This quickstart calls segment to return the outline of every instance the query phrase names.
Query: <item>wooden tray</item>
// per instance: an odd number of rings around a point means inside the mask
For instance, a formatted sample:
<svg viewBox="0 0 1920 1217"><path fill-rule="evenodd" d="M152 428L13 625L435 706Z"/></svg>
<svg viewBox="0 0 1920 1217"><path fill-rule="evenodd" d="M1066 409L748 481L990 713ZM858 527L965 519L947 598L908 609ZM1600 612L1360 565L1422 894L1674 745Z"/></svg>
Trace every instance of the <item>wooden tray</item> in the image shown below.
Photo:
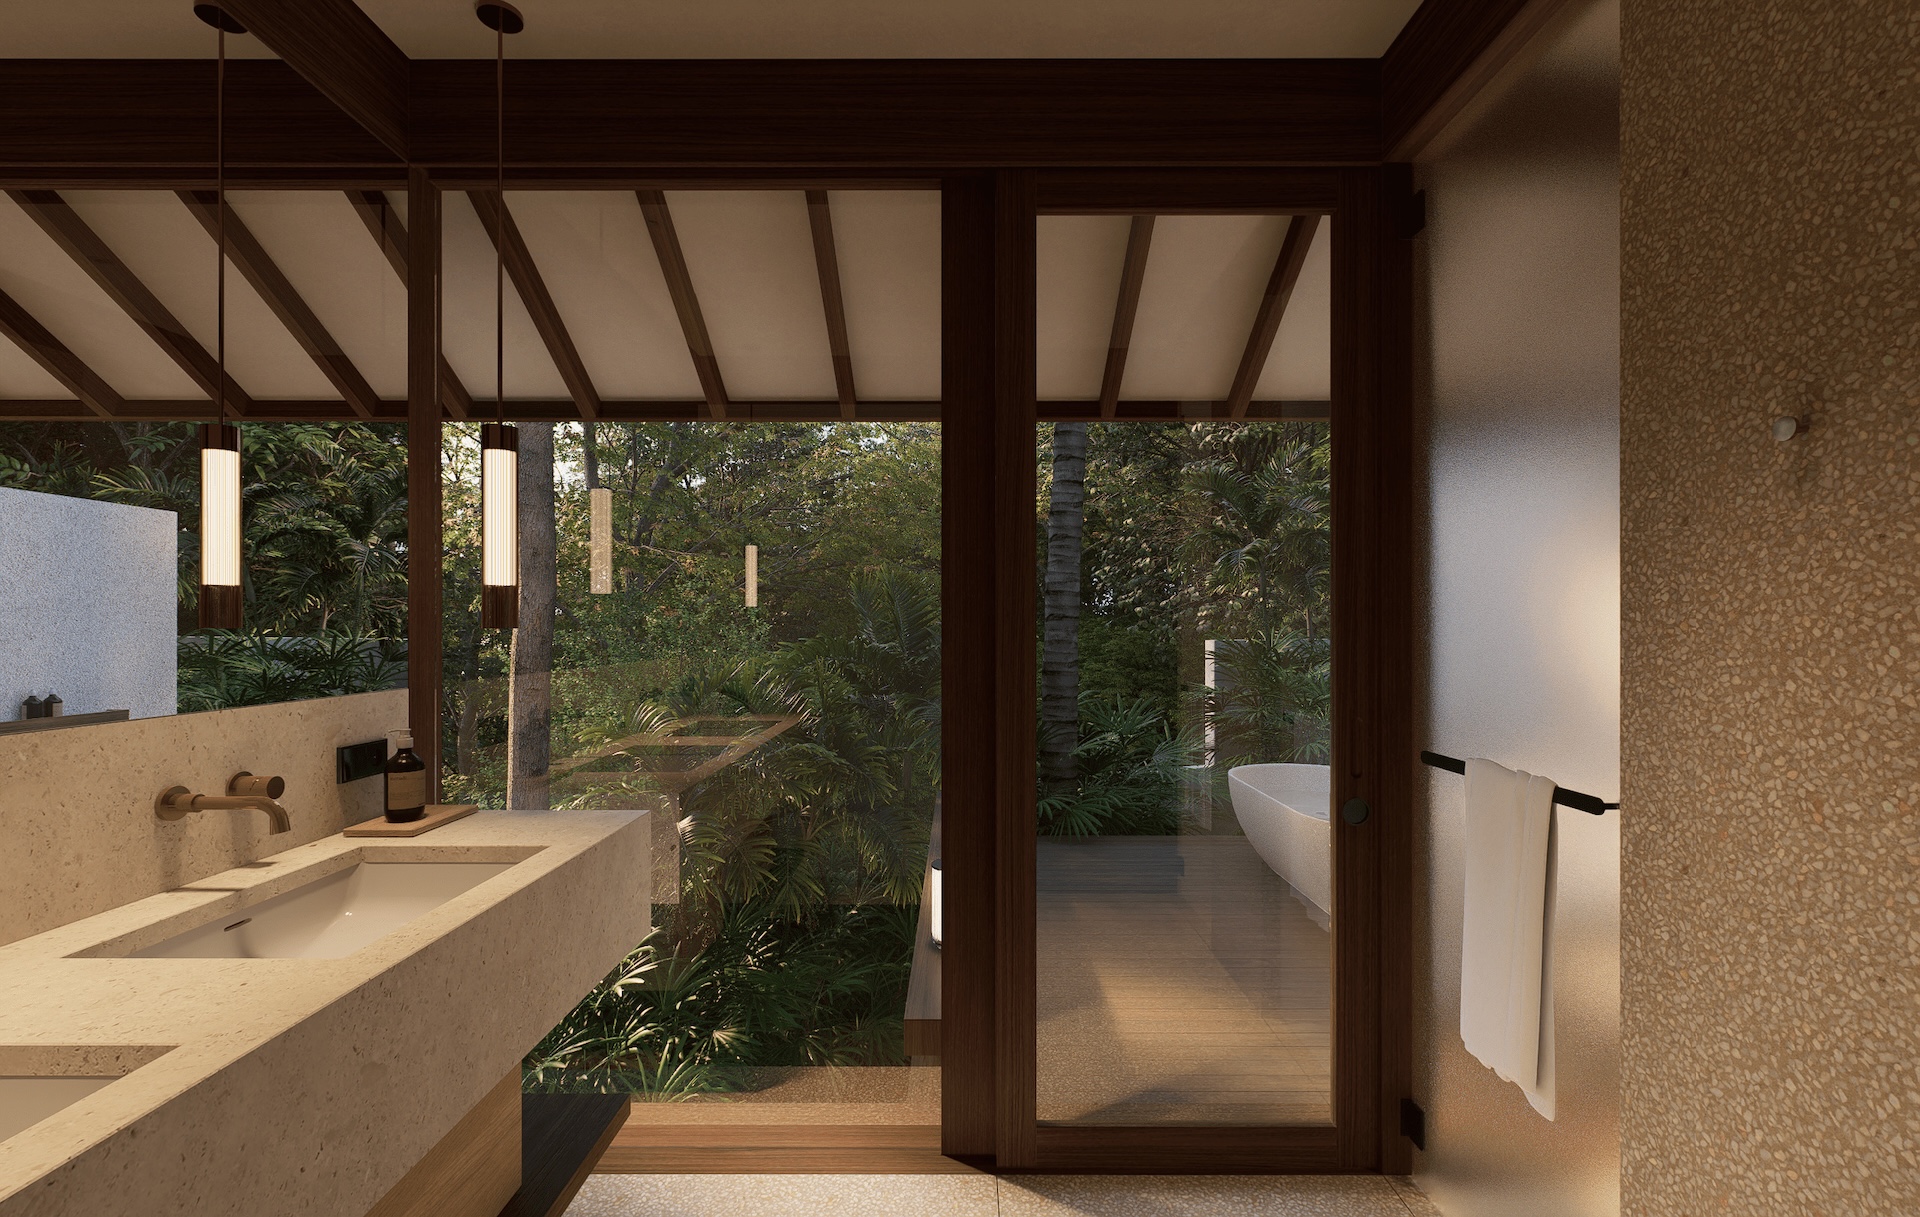
<svg viewBox="0 0 1920 1217"><path fill-rule="evenodd" d="M429 805L421 819L405 823L390 823L382 816L345 828L343 835L348 837L408 838L415 837L474 813L478 805L468 804L452 805Z"/></svg>

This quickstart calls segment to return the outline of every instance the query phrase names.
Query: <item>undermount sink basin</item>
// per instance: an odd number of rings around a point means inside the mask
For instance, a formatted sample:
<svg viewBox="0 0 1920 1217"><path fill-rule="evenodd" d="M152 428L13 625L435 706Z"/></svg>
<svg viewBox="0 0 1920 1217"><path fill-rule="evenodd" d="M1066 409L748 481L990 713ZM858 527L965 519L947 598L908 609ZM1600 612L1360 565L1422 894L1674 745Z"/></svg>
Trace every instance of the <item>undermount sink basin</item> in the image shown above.
<svg viewBox="0 0 1920 1217"><path fill-rule="evenodd" d="M338 958L350 955L476 885L507 870L513 863L437 862L362 862L252 906L231 910L216 919L129 954L138 958Z"/></svg>
<svg viewBox="0 0 1920 1217"><path fill-rule="evenodd" d="M0 1143L117 1080L116 1076L29 1076L25 1077L0 1077Z"/></svg>

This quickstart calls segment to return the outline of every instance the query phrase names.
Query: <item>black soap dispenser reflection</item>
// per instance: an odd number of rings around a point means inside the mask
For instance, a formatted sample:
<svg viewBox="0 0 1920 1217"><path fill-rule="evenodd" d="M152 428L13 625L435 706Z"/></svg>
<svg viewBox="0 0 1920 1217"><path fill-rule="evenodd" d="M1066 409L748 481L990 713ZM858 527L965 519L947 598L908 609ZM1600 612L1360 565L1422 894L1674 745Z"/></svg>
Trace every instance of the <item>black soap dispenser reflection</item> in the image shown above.
<svg viewBox="0 0 1920 1217"><path fill-rule="evenodd" d="M424 814L427 801L427 785L426 764L413 752L413 738L410 730L393 733L396 747L385 768L385 819L392 823L406 823L420 820Z"/></svg>

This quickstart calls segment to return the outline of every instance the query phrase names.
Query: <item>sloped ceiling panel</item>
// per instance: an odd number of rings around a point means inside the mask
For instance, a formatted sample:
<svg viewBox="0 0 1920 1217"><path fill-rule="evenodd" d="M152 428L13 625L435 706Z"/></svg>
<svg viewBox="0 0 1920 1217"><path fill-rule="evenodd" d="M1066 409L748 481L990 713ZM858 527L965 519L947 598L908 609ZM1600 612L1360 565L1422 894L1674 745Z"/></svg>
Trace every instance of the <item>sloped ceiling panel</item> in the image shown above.
<svg viewBox="0 0 1920 1217"><path fill-rule="evenodd" d="M63 196L126 265L211 354L217 346L216 262L214 241L178 198L167 192L129 191L74 191ZM339 394L236 269L228 265L226 367L242 389L259 399L339 399Z"/></svg>
<svg viewBox="0 0 1920 1217"><path fill-rule="evenodd" d="M1158 219L1146 268L1121 399L1220 400L1227 396L1286 230L1286 216L1169 216Z"/></svg>
<svg viewBox="0 0 1920 1217"><path fill-rule="evenodd" d="M1330 396L1331 224L1322 219L1281 323L1270 357L1255 387L1254 398L1261 400L1327 400Z"/></svg>
<svg viewBox="0 0 1920 1217"><path fill-rule="evenodd" d="M243 220L362 375L380 396L395 400L406 396L406 293L396 273L342 193L336 191L231 192L233 211Z"/></svg>
<svg viewBox="0 0 1920 1217"><path fill-rule="evenodd" d="M509 192L509 206L597 390L606 398L698 400L703 394L640 207L632 192Z"/></svg>
<svg viewBox="0 0 1920 1217"><path fill-rule="evenodd" d="M477 413L484 415L479 403L493 400L496 382L496 255L493 243L464 193L448 193L443 200L443 353L475 400ZM505 341L504 390L508 398L566 399L570 396L510 279L504 293Z"/></svg>
<svg viewBox="0 0 1920 1217"><path fill-rule="evenodd" d="M1036 393L1041 400L1093 400L1099 397L1121 279L1131 221L1125 216L1042 216L1036 223Z"/></svg>
<svg viewBox="0 0 1920 1217"><path fill-rule="evenodd" d="M123 396L132 398L205 399L193 382L13 201L0 195L0 286ZM36 398L49 395L38 390L28 391L10 375L2 391L6 397ZM9 341L0 340L9 353L20 354ZM62 390L50 395L63 398L71 396ZM206 274L212 275L210 248Z"/></svg>
<svg viewBox="0 0 1920 1217"><path fill-rule="evenodd" d="M666 197L729 396L739 400L835 399L836 389L804 194L796 191L667 192Z"/></svg>
<svg viewBox="0 0 1920 1217"><path fill-rule="evenodd" d="M829 193L856 389L863 399L890 401L938 401L941 391L941 246L939 194L931 191L860 191Z"/></svg>

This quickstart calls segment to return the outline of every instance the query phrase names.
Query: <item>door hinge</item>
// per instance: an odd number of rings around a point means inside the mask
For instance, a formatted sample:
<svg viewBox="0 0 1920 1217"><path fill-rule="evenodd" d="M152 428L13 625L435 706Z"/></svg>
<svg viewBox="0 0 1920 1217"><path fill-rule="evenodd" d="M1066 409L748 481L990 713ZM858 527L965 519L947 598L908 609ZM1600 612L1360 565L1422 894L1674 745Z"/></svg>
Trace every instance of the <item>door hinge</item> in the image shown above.
<svg viewBox="0 0 1920 1217"><path fill-rule="evenodd" d="M1400 1108L1400 1133L1409 1139L1417 1149L1425 1150L1425 1112L1412 1098L1402 1098Z"/></svg>

